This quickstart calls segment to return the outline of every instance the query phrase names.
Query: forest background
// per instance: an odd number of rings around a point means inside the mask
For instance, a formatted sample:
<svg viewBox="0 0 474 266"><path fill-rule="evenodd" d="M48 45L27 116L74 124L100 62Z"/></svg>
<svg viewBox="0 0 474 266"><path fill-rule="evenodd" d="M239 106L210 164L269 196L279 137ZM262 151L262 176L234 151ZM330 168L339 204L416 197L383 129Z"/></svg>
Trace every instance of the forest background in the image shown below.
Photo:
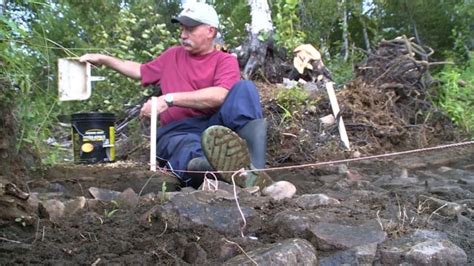
<svg viewBox="0 0 474 266"><path fill-rule="evenodd" d="M55 164L59 159L58 150L46 144L63 116L82 111L108 111L121 116L127 107L135 106L140 98L151 93L151 88L141 88L140 84L105 69L95 70L97 75L106 76L107 80L96 83L90 100L78 102L58 102L57 83L57 58L76 57L88 52L103 53L138 62L146 62L153 59L168 47L179 42L179 28L169 20L179 12L182 1L122 0L95 1L45 0L0 1L0 104L12 108L17 126L16 151L27 148L40 154L44 164ZM429 89L434 102L447 113L462 128L472 134L474 127L474 63L473 55L474 43L474 0L399 0L395 1L381 0L272 0L268 2L274 28L272 36L260 36L273 39L277 55L291 63L293 48L302 43L310 43L323 53L323 57L337 84L344 84L353 78L353 67L364 59L377 43L384 39L390 39L403 35L414 37L417 43L433 48L432 60L448 62L430 70L440 84ZM222 36L229 48L235 48L245 42L248 35L246 29L251 20L249 3L245 0L227 0L223 1L207 1L215 6L220 15ZM258 72L252 78L262 78Z"/></svg>

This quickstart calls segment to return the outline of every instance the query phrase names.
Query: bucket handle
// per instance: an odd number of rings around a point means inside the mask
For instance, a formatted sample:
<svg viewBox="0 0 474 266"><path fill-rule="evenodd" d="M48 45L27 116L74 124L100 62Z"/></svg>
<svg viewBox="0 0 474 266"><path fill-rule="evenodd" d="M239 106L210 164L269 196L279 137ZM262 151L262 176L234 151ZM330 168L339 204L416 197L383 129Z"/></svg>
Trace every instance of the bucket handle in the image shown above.
<svg viewBox="0 0 474 266"><path fill-rule="evenodd" d="M75 124L74 123L73 121L71 124L72 126L81 137L84 137L84 134L81 132L79 130ZM108 143L107 145L105 142L105 141L104 139L102 146L104 148L116 147L114 146L116 145Z"/></svg>
<svg viewBox="0 0 474 266"><path fill-rule="evenodd" d="M106 77L100 76L90 76L89 79L91 81L102 81L106 79Z"/></svg>

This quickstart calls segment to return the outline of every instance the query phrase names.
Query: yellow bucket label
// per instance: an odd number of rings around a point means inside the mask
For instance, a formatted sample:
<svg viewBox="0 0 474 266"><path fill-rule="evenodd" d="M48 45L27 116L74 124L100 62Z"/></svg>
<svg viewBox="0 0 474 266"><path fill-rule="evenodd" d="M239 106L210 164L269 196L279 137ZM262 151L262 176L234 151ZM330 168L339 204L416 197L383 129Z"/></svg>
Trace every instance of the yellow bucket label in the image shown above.
<svg viewBox="0 0 474 266"><path fill-rule="evenodd" d="M89 153L93 151L94 150L94 146L90 143L85 143L81 146L81 150L86 153Z"/></svg>

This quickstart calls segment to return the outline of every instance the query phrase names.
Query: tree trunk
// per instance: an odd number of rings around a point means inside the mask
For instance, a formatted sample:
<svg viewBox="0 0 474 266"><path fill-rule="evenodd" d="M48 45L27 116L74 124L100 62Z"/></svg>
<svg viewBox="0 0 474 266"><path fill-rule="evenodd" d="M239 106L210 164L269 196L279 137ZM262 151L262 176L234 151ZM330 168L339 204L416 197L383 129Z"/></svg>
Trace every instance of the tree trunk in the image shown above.
<svg viewBox="0 0 474 266"><path fill-rule="evenodd" d="M363 34L364 40L366 47L367 52L370 53L371 51L370 42L369 38L366 24L363 20L364 19L361 19L363 27Z"/></svg>
<svg viewBox="0 0 474 266"><path fill-rule="evenodd" d="M251 9L251 24L248 30L249 34L248 40L240 47L236 49L239 60L239 64L244 68L243 73L243 77L246 79L250 79L253 74L263 63L267 54L267 49L272 40L273 28L271 17L271 12L268 4L266 0L248 0L248 4Z"/></svg>
<svg viewBox="0 0 474 266"><path fill-rule="evenodd" d="M343 43L342 54L345 62L346 60L347 62L349 55L349 49L348 30L348 21L347 15L348 17L347 11L347 7L346 0L342 0L341 3L343 11L343 26L342 24L343 30Z"/></svg>

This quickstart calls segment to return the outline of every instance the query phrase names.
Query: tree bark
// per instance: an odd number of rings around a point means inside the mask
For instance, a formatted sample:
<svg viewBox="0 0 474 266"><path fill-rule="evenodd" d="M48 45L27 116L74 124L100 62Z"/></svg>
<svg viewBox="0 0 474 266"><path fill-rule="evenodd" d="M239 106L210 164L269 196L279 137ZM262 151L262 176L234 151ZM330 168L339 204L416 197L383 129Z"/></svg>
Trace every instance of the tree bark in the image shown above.
<svg viewBox="0 0 474 266"><path fill-rule="evenodd" d="M361 19L363 27L363 34L364 40L366 47L367 52L370 53L371 51L370 42L369 38L366 24L363 20L364 19Z"/></svg>
<svg viewBox="0 0 474 266"><path fill-rule="evenodd" d="M251 9L251 24L249 29L247 29L249 36L247 41L240 47L236 49L239 60L239 64L244 68L242 76L246 79L250 79L253 74L263 63L267 54L267 49L272 40L273 28L271 17L271 12L267 0L248 0L248 4Z"/></svg>
<svg viewBox="0 0 474 266"><path fill-rule="evenodd" d="M349 49L348 30L348 26L347 15L348 17L347 11L347 7L346 0L342 0L341 3L343 11L343 26L342 24L343 30L343 44L342 53L344 61L347 61L349 56Z"/></svg>

